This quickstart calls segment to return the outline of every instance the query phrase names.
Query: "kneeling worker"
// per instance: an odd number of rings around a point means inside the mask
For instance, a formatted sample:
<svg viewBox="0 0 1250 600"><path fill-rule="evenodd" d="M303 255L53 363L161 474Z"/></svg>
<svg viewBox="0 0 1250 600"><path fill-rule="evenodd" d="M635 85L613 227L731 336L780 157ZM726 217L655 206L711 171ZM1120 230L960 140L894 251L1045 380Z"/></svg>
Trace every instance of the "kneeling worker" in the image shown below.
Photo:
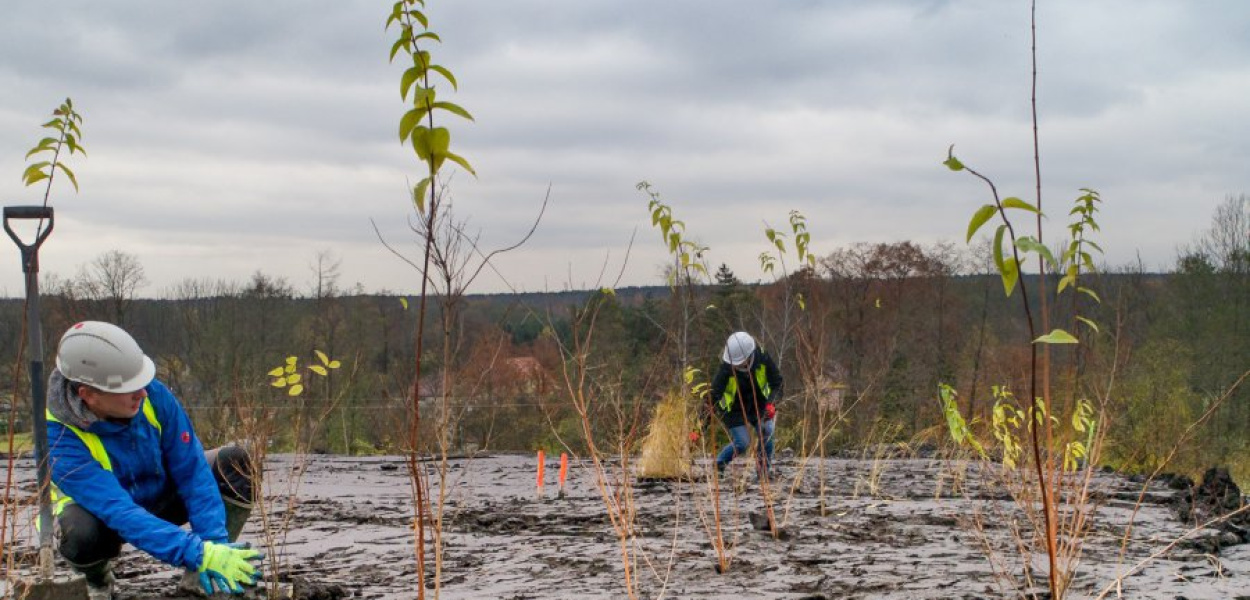
<svg viewBox="0 0 1250 600"><path fill-rule="evenodd" d="M235 542L249 516L253 498L251 470L246 450L234 445L205 453L182 406L166 386L154 378L156 367L127 332L109 323L88 321L73 325L60 340L56 362L48 383L48 421L49 455L59 551L75 570L85 575L91 600L110 600L114 581L112 563L126 542L165 563L187 569L178 589L204 595L220 592L241 593L244 586L254 585L261 575L254 562L264 558L258 552ZM190 532L179 526L190 522Z"/></svg>

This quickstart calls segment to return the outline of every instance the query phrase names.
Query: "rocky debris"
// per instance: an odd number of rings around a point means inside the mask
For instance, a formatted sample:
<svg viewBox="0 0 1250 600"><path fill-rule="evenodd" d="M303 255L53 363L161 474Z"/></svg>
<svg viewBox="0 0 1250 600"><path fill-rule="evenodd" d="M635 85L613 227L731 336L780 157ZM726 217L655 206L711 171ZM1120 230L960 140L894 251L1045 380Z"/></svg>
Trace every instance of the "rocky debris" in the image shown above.
<svg viewBox="0 0 1250 600"><path fill-rule="evenodd" d="M1181 491L1175 498L1173 507L1180 521L1195 527L1237 511L1245 506L1245 499L1226 467L1213 467L1204 472L1201 485L1194 485L1188 477L1174 476L1167 480L1168 487ZM1250 510L1212 524L1212 535L1200 536L1204 551L1217 552L1219 548L1250 542Z"/></svg>
<svg viewBox="0 0 1250 600"><path fill-rule="evenodd" d="M340 600L351 597L353 595L342 585L317 582L306 580L296 580L294 587L293 600Z"/></svg>
<svg viewBox="0 0 1250 600"><path fill-rule="evenodd" d="M1163 473L1156 479L1170 490L1188 490L1196 486L1191 477L1185 475L1168 473Z"/></svg>
<svg viewBox="0 0 1250 600"><path fill-rule="evenodd" d="M750 512L747 519L755 530L768 533L773 535L773 524L766 512ZM782 541L788 541L794 537L793 528L777 526L775 534L776 539Z"/></svg>

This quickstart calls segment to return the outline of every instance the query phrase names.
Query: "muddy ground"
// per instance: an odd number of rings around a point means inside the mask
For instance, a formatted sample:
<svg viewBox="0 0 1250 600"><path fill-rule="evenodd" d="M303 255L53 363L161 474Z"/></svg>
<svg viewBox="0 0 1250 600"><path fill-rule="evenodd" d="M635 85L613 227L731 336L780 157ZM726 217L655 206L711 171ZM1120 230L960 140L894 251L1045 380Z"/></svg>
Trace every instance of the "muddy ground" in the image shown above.
<svg viewBox="0 0 1250 600"><path fill-rule="evenodd" d="M633 507L632 580L639 598L895 599L1008 598L1021 596L999 571L1021 578L1020 558L1011 552L987 555L984 545L1010 548L1015 504L998 486L980 483L974 472L959 480L955 463L926 459L826 459L823 511L816 464L780 459L777 478L769 486L779 532L769 531L762 485L742 469L721 480L720 499L730 566L720 574L703 518L710 515L707 482L636 481L629 489ZM558 458L548 460L545 497L536 495L534 456L496 455L449 461L441 599L626 598L620 546L588 463L573 463L564 497L558 495ZM278 587L300 599L395 599L416 597L410 479L399 457L312 456L303 477L290 478L294 456L273 458L267 470L269 518L254 513L243 538L270 549L270 563L285 583L267 585L247 595L256 598ZM1122 571L1157 552L1190 530L1175 517L1178 498L1186 493L1163 480L1147 489L1124 557L1120 545L1141 484L1115 474L1099 474L1094 481L1098 505L1070 598L1094 597ZM1129 577L1107 598L1250 600L1250 536L1240 538L1236 529L1200 531ZM177 572L127 547L117 569L119 599L173 598ZM19 474L33 471L28 461L18 461ZM297 498L292 511L285 508L288 497ZM18 557L29 558L27 542ZM18 486L29 491L29 477Z"/></svg>

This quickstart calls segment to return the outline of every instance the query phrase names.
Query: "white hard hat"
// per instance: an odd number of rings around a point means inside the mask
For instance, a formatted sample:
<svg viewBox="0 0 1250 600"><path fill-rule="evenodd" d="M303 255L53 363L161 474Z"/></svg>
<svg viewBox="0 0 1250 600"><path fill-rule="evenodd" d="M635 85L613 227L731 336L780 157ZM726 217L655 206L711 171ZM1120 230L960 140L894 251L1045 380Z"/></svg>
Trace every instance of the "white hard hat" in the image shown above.
<svg viewBox="0 0 1250 600"><path fill-rule="evenodd" d="M56 360L58 369L68 380L84 384L111 393L129 393L144 388L155 376L155 367L151 359L145 355L133 337L117 326L100 321L84 321L73 326L61 337Z"/></svg>
<svg viewBox="0 0 1250 600"><path fill-rule="evenodd" d="M748 333L739 331L729 336L724 350L722 356L722 361L736 366L745 363L753 354L756 348L755 340Z"/></svg>

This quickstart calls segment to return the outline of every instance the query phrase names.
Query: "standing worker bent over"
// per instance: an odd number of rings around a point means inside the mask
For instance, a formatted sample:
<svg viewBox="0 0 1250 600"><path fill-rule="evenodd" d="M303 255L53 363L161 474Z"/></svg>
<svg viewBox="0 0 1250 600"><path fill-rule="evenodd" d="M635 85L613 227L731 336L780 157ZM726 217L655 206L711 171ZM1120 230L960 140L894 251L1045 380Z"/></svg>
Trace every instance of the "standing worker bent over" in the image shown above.
<svg viewBox="0 0 1250 600"><path fill-rule="evenodd" d="M182 406L166 386L154 378L156 367L127 332L109 323L89 321L76 324L61 337L56 363L48 382L48 422L49 454L59 551L72 566L86 577L90 600L109 600L113 586L112 563L127 542L162 562L187 569L178 589L205 595L216 591L241 593L245 585L254 585L261 574L251 562L264 557L244 544L234 544L250 514L253 484L247 451L237 446L228 446L205 453ZM179 527L189 521L190 532Z"/></svg>
<svg viewBox="0 0 1250 600"><path fill-rule="evenodd" d="M759 447L757 465L762 479L772 464L773 446L771 421L775 414L775 402L781 399L783 379L780 371L772 359L758 347L754 339L745 332L736 332L729 337L722 355L722 361L710 387L710 400L714 403L715 411L730 434L731 443L721 450L716 459L717 472L722 472L734 457L747 452L750 439L748 425L755 431Z"/></svg>

